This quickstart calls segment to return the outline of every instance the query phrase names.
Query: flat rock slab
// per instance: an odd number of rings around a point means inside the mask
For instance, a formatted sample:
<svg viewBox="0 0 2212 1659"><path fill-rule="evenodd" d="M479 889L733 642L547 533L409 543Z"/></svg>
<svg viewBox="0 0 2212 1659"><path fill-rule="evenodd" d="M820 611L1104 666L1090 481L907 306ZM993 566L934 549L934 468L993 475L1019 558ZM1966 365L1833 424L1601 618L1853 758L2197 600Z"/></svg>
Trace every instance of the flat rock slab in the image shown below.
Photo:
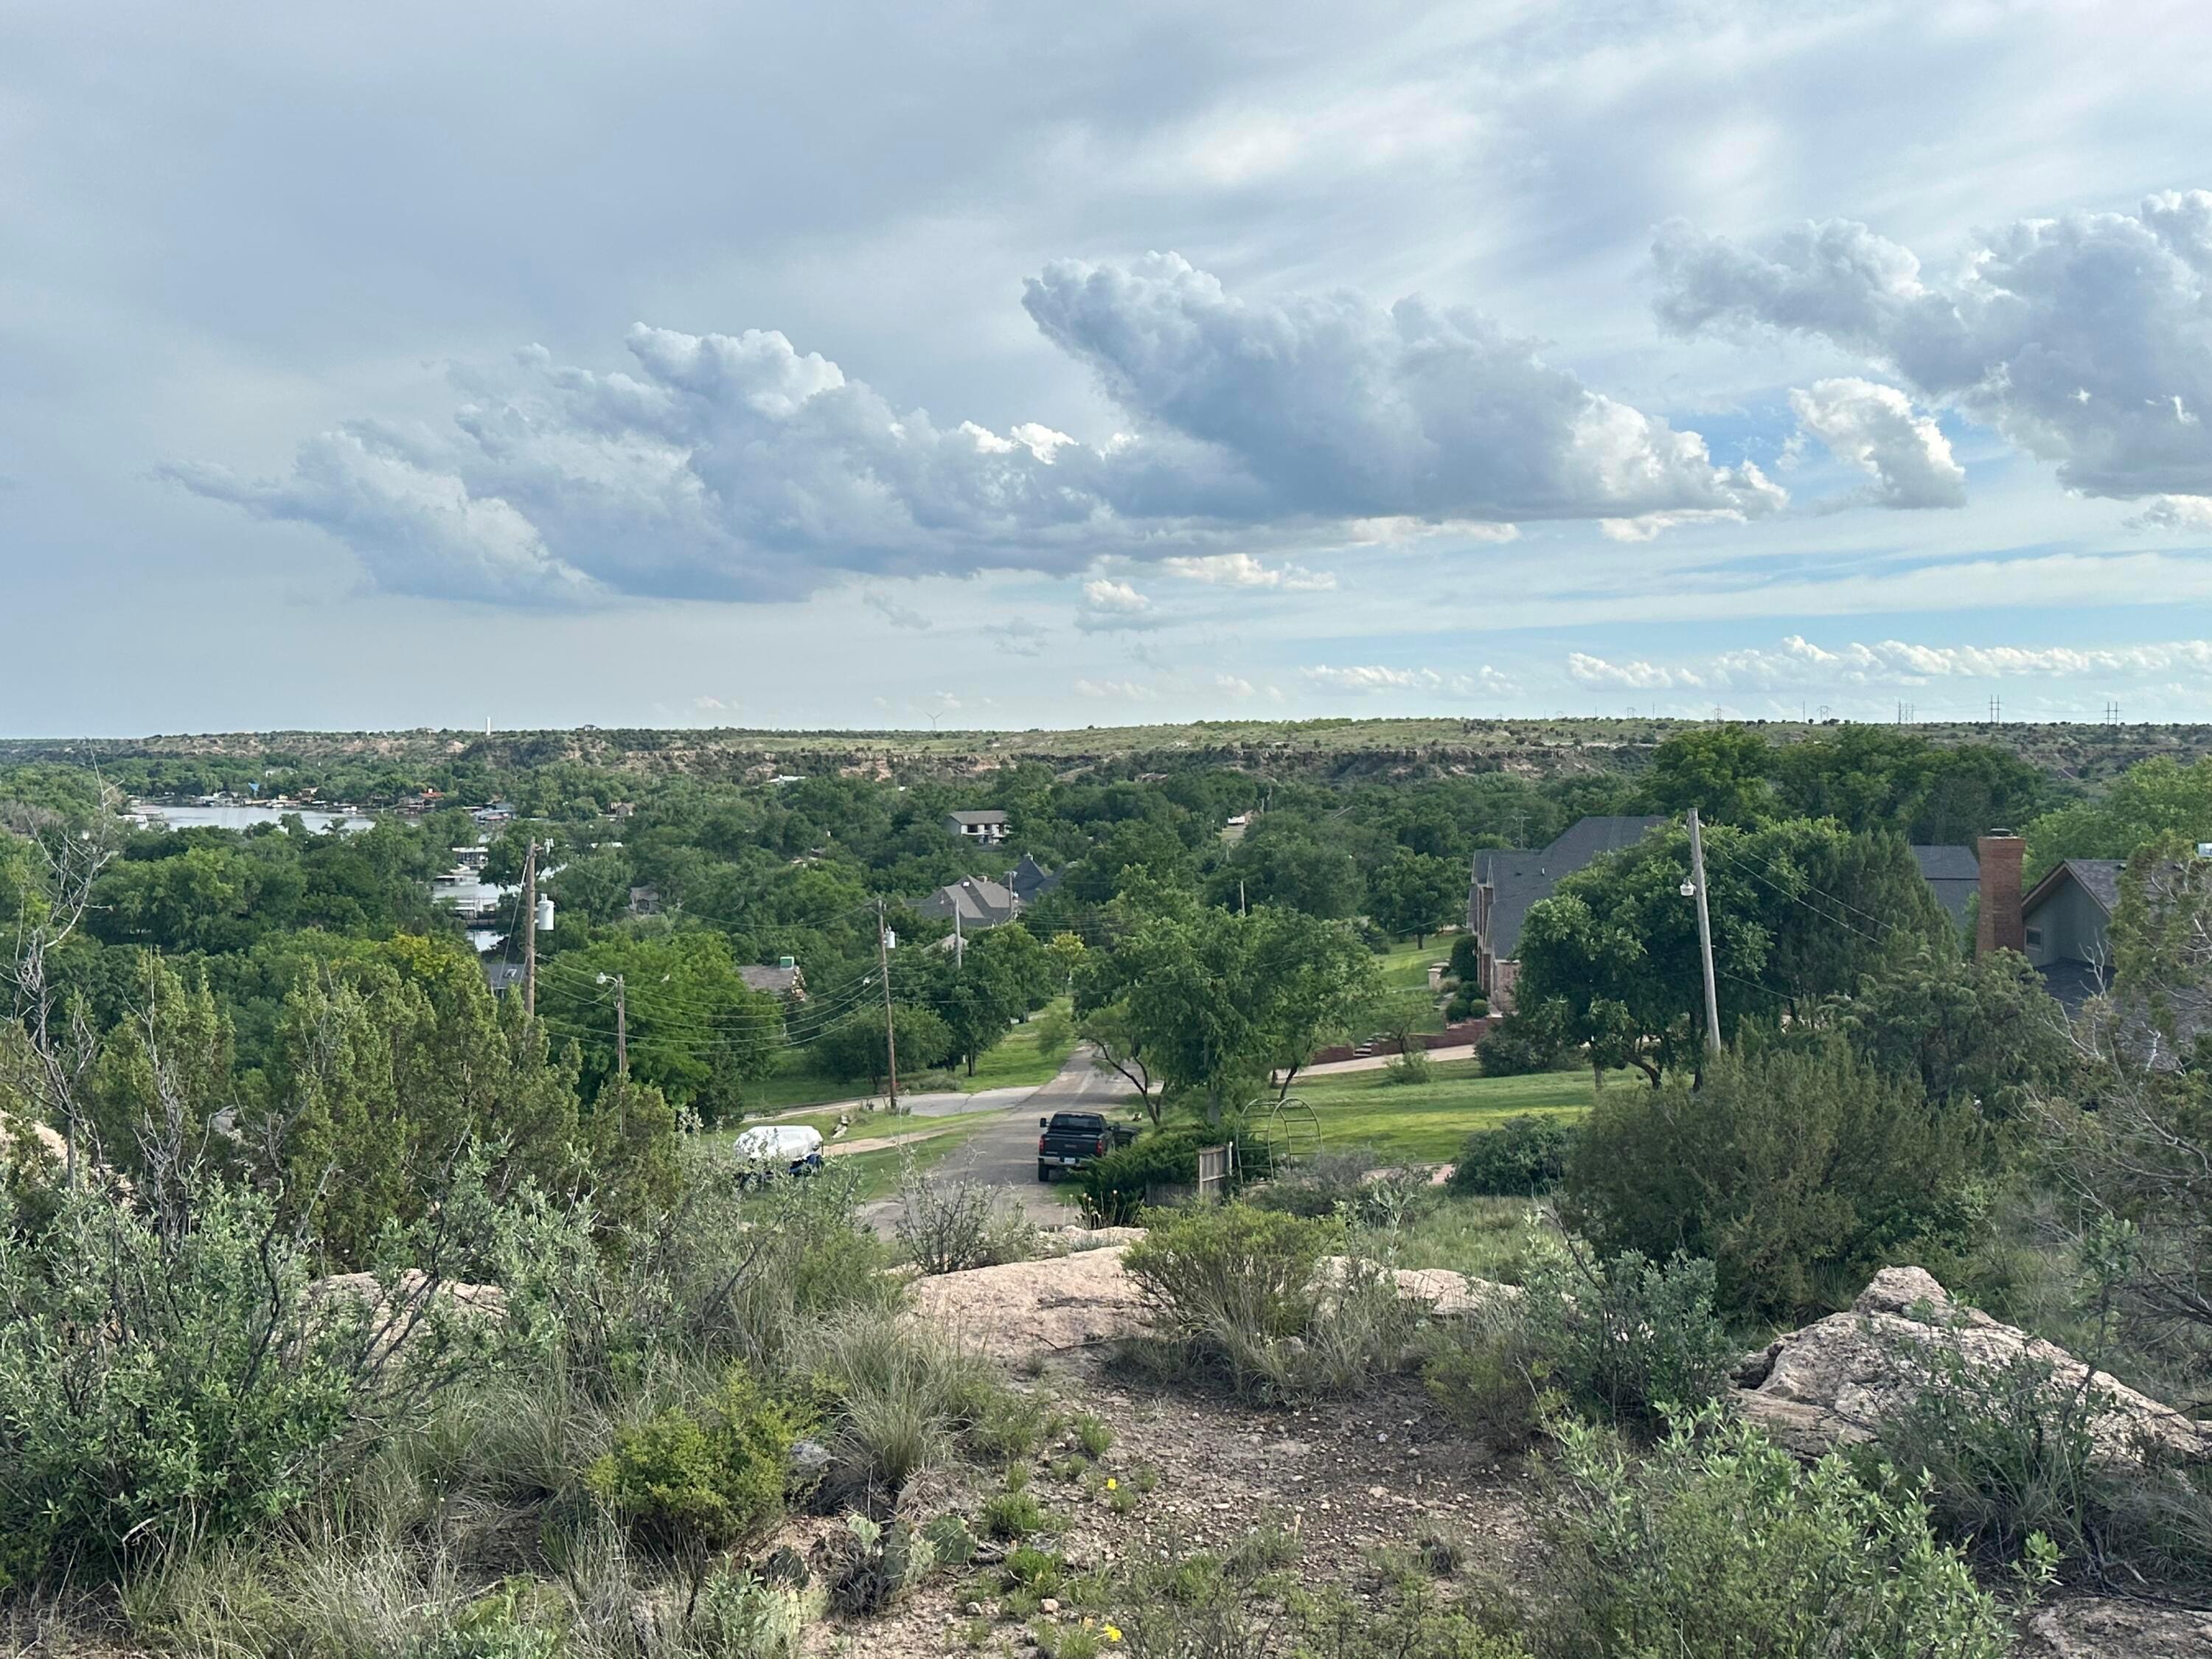
<svg viewBox="0 0 2212 1659"><path fill-rule="evenodd" d="M1744 1415L1800 1455L1817 1456L1840 1445L1867 1442L1911 1399L1916 1384L1914 1350L1951 1349L1974 1371L1995 1374L2023 1355L2049 1368L2054 1395L2085 1387L2098 1396L2104 1409L2090 1431L2104 1453L2133 1457L2139 1442L2185 1459L2212 1454L2212 1440L2204 1425L2089 1367L2062 1348L1955 1303L1935 1279L1919 1267L1895 1267L1879 1273L1848 1312L1835 1315L1780 1338L1738 1367L1735 1403Z"/></svg>
<svg viewBox="0 0 2212 1659"><path fill-rule="evenodd" d="M1143 1328L1139 1291L1121 1265L1126 1245L1075 1251L1069 1255L924 1278L913 1284L911 1296L915 1310L1005 1362L1061 1352L1133 1335Z"/></svg>
<svg viewBox="0 0 2212 1659"><path fill-rule="evenodd" d="M913 1305L920 1315L950 1329L1003 1361L1014 1361L1139 1335L1147 1328L1143 1292L1124 1267L1125 1243L1099 1243L1066 1255L924 1278L912 1285ZM1401 1295L1426 1303L1439 1317L1464 1316L1518 1293L1517 1289L1469 1278L1447 1268L1395 1270ZM1322 1264L1323 1279L1341 1276L1344 1259L1329 1258ZM1141 1237L1143 1230L1129 1229L1108 1231Z"/></svg>

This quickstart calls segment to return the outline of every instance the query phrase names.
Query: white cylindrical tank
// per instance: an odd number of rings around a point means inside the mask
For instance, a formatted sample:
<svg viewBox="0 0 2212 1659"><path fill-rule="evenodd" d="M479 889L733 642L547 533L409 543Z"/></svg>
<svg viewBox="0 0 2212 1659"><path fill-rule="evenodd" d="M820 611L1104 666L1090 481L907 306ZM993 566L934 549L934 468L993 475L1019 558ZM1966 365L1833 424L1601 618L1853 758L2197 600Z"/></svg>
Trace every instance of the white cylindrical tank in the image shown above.
<svg viewBox="0 0 2212 1659"><path fill-rule="evenodd" d="M539 933L550 933L555 927L555 902L550 897L538 899L536 908L536 927Z"/></svg>

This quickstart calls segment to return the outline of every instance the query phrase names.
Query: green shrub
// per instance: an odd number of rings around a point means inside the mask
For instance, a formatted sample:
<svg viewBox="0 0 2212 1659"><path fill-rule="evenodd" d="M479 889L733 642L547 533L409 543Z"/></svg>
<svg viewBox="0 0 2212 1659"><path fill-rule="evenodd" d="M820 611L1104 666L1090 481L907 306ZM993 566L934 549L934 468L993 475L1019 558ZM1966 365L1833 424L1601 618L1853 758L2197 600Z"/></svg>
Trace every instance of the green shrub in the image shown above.
<svg viewBox="0 0 2212 1659"><path fill-rule="evenodd" d="M1017 1541L1039 1533L1055 1534L1066 1530L1066 1519L1045 1510L1032 1492L1024 1490L995 1494L985 1501L981 1517L987 1535L1003 1541Z"/></svg>
<svg viewBox="0 0 2212 1659"><path fill-rule="evenodd" d="M592 1466L586 1479L591 1489L628 1523L642 1541L667 1552L721 1549L760 1535L781 1515L792 1446L801 1424L788 1408L766 1399L742 1368L732 1368L720 1389L695 1411L673 1407L617 1435L613 1449Z"/></svg>
<svg viewBox="0 0 2212 1659"><path fill-rule="evenodd" d="M1604 1431L1567 1425L1544 1528L1549 1552L1539 1650L1560 1656L1667 1656L1668 1659L2001 1659L2011 1650L2010 1623L1995 1599L1978 1587L1964 1559L1933 1540L1925 1507L1906 1490L1867 1485L1835 1455L1808 1471L1757 1432L1717 1409L1676 1424L1650 1456L1632 1462Z"/></svg>
<svg viewBox="0 0 2212 1659"><path fill-rule="evenodd" d="M1452 1191L1467 1194L1531 1197L1550 1193L1565 1177L1568 1159L1578 1137L1577 1127L1557 1119L1523 1115L1505 1120L1495 1127L1471 1134L1463 1144L1448 1184Z"/></svg>
<svg viewBox="0 0 2212 1659"><path fill-rule="evenodd" d="M1140 1288L1161 1329L1187 1337L1216 1337L1232 1331L1263 1340L1297 1335L1309 1324L1316 1304L1316 1271L1322 1257L1342 1248L1342 1229L1334 1224L1232 1203L1152 1215L1150 1234L1125 1252L1124 1267Z"/></svg>
<svg viewBox="0 0 2212 1659"><path fill-rule="evenodd" d="M128 1548L151 1553L179 1539L234 1537L280 1517L315 1494L346 1452L364 1444L355 1427L397 1416L452 1377L479 1332L441 1297L425 1304L426 1320L392 1358L389 1330L380 1344L376 1295L311 1297L308 1248L256 1192L212 1183L167 1195L174 1206L164 1225L93 1186L51 1197L44 1222L34 1224L0 1188L0 1587L36 1580L66 1560L80 1576L112 1571Z"/></svg>
<svg viewBox="0 0 2212 1659"><path fill-rule="evenodd" d="M1432 1074L1432 1062L1426 1046L1417 1039L1409 1039L1401 1051L1391 1058L1385 1069L1386 1079L1392 1085L1413 1085L1426 1082Z"/></svg>
<svg viewBox="0 0 2212 1659"><path fill-rule="evenodd" d="M2051 1361L2021 1352L1995 1366L1973 1363L1950 1344L1905 1338L1893 1342L1890 1358L1911 1381L1901 1406L1882 1422L1876 1443L1859 1455L1868 1468L1878 1458L1925 1480L1931 1512L1938 1528L1987 1562L2033 1566L2044 1553L2103 1583L2121 1576L2148 1574L2198 1581L2212 1575L2212 1465L2185 1463L2142 1446L2132 1456L2110 1449L2125 1435L2108 1395L2059 1380Z"/></svg>
<svg viewBox="0 0 2212 1659"><path fill-rule="evenodd" d="M1123 1262L1145 1297L1166 1358L1178 1367L1221 1373L1240 1395L1266 1399L1350 1394L1405 1360L1424 1316L1420 1304L1399 1296L1395 1279L1372 1262L1353 1257L1338 1273L1322 1273L1322 1259L1346 1248L1342 1224L1234 1203L1153 1216L1150 1236L1129 1248Z"/></svg>
<svg viewBox="0 0 2212 1659"><path fill-rule="evenodd" d="M888 1514L908 1482L921 1470L947 1460L963 1438L981 1449L1000 1454L1037 1437L1040 1410L1036 1402L1013 1388L994 1364L940 1330L884 1312L861 1310L824 1322L809 1335L800 1359L816 1392L825 1403L835 1463L831 1485L841 1498L872 1513Z"/></svg>
<svg viewBox="0 0 2212 1659"><path fill-rule="evenodd" d="M1371 1146L1325 1147L1277 1171L1270 1179L1246 1188L1242 1197L1254 1206L1315 1218L1334 1216L1354 1226L1387 1227L1402 1224L1434 1197L1423 1172L1389 1169L1386 1157Z"/></svg>
<svg viewBox="0 0 2212 1659"><path fill-rule="evenodd" d="M1097 1225L1127 1224L1148 1200L1148 1194L1158 1186L1194 1186L1197 1178L1197 1153L1200 1147L1221 1143L1222 1133L1188 1125L1172 1125L1145 1131L1136 1140L1094 1161L1084 1170L1084 1207Z"/></svg>
<svg viewBox="0 0 2212 1659"><path fill-rule="evenodd" d="M1114 1443L1114 1432L1110 1425L1095 1413L1085 1413L1075 1419L1074 1431L1078 1443L1085 1455L1094 1462L1103 1458Z"/></svg>
<svg viewBox="0 0 2212 1659"><path fill-rule="evenodd" d="M1531 1245L1523 1295L1447 1328L1432 1342L1424 1373L1433 1392L1461 1419L1497 1443L1510 1445L1530 1440L1559 1408L1638 1431L1652 1430L1669 1411L1696 1407L1721 1393L1735 1347L1714 1312L1711 1265L1680 1257L1662 1267L1630 1251L1605 1264L1586 1258L1573 1248L1540 1243Z"/></svg>
<svg viewBox="0 0 2212 1659"><path fill-rule="evenodd" d="M1569 1164L1560 1207L1564 1222L1610 1255L1631 1249L1660 1258L1679 1250L1714 1262L1722 1306L1732 1313L1790 1319L1846 1306L1877 1267L1903 1261L1942 1262L1969 1248L1980 1228L1978 1121L1971 1107L1927 1102L1916 1083L1888 1081L1863 1065L1838 1040L1805 1048L1773 1048L1715 1058L1696 1091L1677 1079L1661 1090L1613 1089L1600 1095Z"/></svg>
<svg viewBox="0 0 2212 1659"><path fill-rule="evenodd" d="M1565 1044L1552 1023L1517 1013L1507 1015L1475 1045L1480 1069L1483 1076L1509 1076L1529 1074L1555 1069L1566 1054Z"/></svg>

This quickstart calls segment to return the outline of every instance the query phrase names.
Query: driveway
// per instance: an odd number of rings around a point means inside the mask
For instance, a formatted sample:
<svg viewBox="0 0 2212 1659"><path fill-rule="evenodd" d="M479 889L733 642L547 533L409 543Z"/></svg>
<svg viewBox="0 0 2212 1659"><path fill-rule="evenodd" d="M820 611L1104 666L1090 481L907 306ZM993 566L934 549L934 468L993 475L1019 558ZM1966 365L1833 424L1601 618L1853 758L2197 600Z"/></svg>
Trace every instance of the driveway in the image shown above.
<svg viewBox="0 0 2212 1659"><path fill-rule="evenodd" d="M995 1109L995 1115L932 1168L936 1179L999 1189L1031 1220L1042 1225L1063 1225L1077 1218L1075 1212L1059 1200L1064 1183L1047 1186L1036 1181L1038 1119L1060 1110L1112 1111L1135 1094L1119 1075L1096 1068L1090 1048L1079 1046L1053 1079L1032 1089L994 1090L971 1096L953 1096L961 1112ZM881 1233L889 1234L899 1212L898 1200L890 1199L864 1206L862 1213ZM924 1097L914 1101L915 1115L945 1115L936 1097Z"/></svg>

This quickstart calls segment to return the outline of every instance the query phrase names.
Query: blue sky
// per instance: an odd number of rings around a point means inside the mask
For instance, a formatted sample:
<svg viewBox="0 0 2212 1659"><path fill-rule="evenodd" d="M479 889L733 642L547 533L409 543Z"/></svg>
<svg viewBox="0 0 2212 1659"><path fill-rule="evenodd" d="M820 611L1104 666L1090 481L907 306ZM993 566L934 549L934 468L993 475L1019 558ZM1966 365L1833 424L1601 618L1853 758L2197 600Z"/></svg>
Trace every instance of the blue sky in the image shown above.
<svg viewBox="0 0 2212 1659"><path fill-rule="evenodd" d="M1133 4L1088 12L1016 5L281 6L18 8L0 43L0 731L64 734L294 726L1064 724L1340 713L1835 714L2076 718L2202 719L2212 665L2212 19L2195 4L1915 3Z"/></svg>

